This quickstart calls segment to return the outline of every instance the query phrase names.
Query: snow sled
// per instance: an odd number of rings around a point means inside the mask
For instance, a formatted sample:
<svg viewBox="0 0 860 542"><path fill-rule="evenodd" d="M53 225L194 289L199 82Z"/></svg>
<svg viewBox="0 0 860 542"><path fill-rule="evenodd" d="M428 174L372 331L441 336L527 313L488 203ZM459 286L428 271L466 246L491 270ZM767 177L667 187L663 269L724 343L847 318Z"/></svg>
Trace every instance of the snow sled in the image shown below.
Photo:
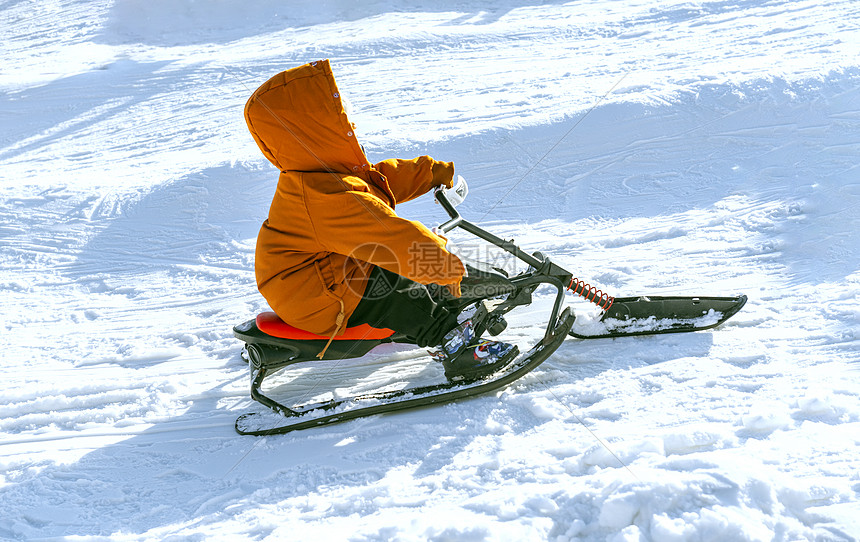
<svg viewBox="0 0 860 542"><path fill-rule="evenodd" d="M528 265L528 270L513 276L484 264L468 263L468 275L461 284L462 296L449 303L456 312L469 311L478 335L500 335L507 327L505 315L516 308L532 304L534 290L544 285L555 289L555 296L542 338L532 347L492 374L473 381L445 381L428 385L366 394L310 404L286 405L265 394L262 383L270 375L283 372L304 362L316 361L329 339L297 329L280 320L274 313L266 312L233 328L234 335L244 343L251 370L251 398L272 410L243 414L235 421L237 433L249 435L270 435L336 423L367 416L453 401L502 388L522 377L546 360L569 337L588 339L697 331L718 326L739 311L746 302L746 296L718 297L645 296L614 298L588 285L541 253L528 254L513 243L502 239L463 218L452 201L459 203L465 195L465 186L449 189L438 188L433 195L451 218L439 227L443 233L460 228L502 249ZM374 348L385 343L411 344L408 338L389 330L362 325L348 329L326 348L322 360L339 360L363 357ZM563 307L567 290L599 306L603 313L597 326L574 330L575 316L569 307Z"/></svg>

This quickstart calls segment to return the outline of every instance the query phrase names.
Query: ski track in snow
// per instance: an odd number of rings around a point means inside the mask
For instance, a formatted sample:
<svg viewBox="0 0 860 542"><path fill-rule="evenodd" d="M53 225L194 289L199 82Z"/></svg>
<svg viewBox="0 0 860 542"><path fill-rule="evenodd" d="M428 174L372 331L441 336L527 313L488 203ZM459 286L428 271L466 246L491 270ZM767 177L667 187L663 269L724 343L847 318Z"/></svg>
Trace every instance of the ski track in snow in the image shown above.
<svg viewBox="0 0 860 542"><path fill-rule="evenodd" d="M552 540L557 541L860 540L860 267L860 64L860 3L844 1L476 2L467 9L454 2L310 2L205 3L11 0L0 5L0 322L5 332L0 340L0 539L153 540ZM230 327L267 308L254 285L253 258L256 232L267 211L277 176L247 134L241 112L249 92L277 71L319 58L331 58L338 82L355 106L358 129L371 159L426 154L453 161L472 187L463 214L531 250L541 250L610 294L749 294L748 306L717 331L622 340L568 341L536 371L496 395L276 437L248 438L233 433L234 418L251 408L247 369ZM308 402L441 377L414 349L388 347L359 362L310 366L277 386ZM523 347L540 337L551 299L548 291L513 319L506 336ZM425 197L398 210L431 225L442 219L440 209ZM511 262L458 233L451 238L460 250L510 267ZM594 314L589 305L568 296L578 315Z"/></svg>

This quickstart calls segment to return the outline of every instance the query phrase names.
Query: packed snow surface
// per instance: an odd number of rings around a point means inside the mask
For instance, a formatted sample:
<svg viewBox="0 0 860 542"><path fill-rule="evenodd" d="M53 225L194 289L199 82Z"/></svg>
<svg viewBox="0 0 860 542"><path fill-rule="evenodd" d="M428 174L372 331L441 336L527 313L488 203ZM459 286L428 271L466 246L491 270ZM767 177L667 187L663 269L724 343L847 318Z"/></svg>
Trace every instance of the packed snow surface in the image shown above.
<svg viewBox="0 0 860 542"><path fill-rule="evenodd" d="M855 0L535 1L337 1L10 0L0 3L0 291L0 540L263 540L842 541L860 539L860 95L860 3ZM709 332L595 341L569 340L536 371L496 395L275 437L240 437L232 427L237 415L259 408L248 398L248 370L230 328L268 308L253 283L255 232L266 216L278 175L253 143L241 117L245 100L257 86L280 70L329 57L342 90L352 101L361 138L372 160L426 154L453 162L472 187L462 213L501 236L544 253L611 295L749 295L748 305L725 325ZM397 347L374 352L363 361L310 365L278 388L313 401L441 376L420 350ZM541 292L510 324L505 337L527 348L543 330L553 292ZM435 225L445 217L426 196L398 208L401 215ZM461 250L490 256L464 233L451 238ZM591 306L570 296L568 302L588 322Z"/></svg>

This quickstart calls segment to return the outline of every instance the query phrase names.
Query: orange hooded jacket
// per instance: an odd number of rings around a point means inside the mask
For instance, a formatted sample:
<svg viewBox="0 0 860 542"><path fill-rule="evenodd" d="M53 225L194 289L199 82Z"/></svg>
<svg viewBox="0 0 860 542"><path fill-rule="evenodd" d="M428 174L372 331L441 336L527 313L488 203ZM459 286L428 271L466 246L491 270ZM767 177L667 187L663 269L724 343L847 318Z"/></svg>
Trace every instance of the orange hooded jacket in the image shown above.
<svg viewBox="0 0 860 542"><path fill-rule="evenodd" d="M364 294L370 270L376 265L420 283L451 285L455 291L466 270L458 258L444 249L445 241L417 222L398 217L393 210L396 204L419 196L440 185L451 187L454 171L453 164L423 156L410 160L390 159L371 165L355 137L353 124L348 120L328 60L321 60L279 73L258 88L247 102L244 112L248 127L264 155L282 172L266 221L262 225L257 239L255 270L259 290L282 320L300 329L331 337L339 334Z"/></svg>

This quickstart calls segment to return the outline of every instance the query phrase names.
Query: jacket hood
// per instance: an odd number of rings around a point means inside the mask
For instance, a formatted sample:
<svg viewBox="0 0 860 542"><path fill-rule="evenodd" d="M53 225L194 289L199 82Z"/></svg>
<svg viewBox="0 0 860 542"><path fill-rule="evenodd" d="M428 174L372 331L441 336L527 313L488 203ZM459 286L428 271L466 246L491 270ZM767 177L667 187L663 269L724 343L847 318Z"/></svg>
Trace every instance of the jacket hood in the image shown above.
<svg viewBox="0 0 860 542"><path fill-rule="evenodd" d="M353 124L349 121L328 60L321 60L278 73L257 89L245 105L245 117L250 131L264 155L281 171L323 171L345 174L368 171L370 166L355 136Z"/></svg>

